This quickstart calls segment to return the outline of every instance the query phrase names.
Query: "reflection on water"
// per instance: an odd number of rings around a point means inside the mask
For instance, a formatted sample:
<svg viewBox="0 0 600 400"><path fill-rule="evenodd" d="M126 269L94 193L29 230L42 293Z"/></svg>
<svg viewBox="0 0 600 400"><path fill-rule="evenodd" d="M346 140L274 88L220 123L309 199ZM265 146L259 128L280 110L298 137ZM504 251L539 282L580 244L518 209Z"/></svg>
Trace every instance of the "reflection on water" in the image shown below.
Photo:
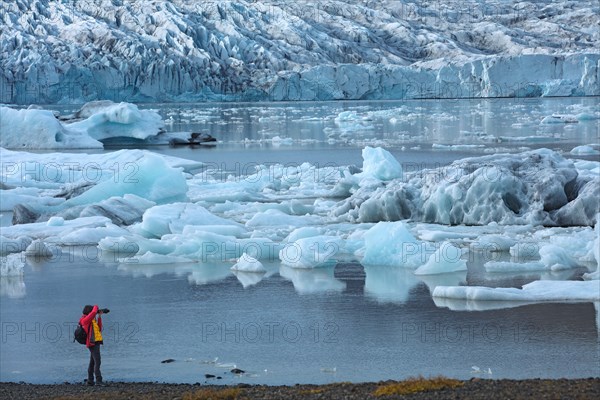
<svg viewBox="0 0 600 400"><path fill-rule="evenodd" d="M346 284L334 277L334 268L331 267L327 268L303 269L305 268L292 268L282 265L279 271L280 276L292 282L296 292L303 294L307 294L333 291L334 292L341 292L346 288Z"/></svg>
<svg viewBox="0 0 600 400"><path fill-rule="evenodd" d="M85 376L86 354L72 343L72 333L66 329L78 319L82 303L97 303L112 309L105 319L107 338L103 355L106 376L116 380L154 380L176 382L202 382L205 373L222 376L222 383L255 383L282 384L397 379L418 374L429 375L442 374L463 379L471 378L471 365L491 367L496 378L555 377L583 377L597 375L598 304L527 304L511 302L457 302L432 299L430 292L436 285L456 285L466 282L465 272L432 276L416 277L411 270L346 263L333 268L295 269L266 262L267 274L233 273L230 263L154 265L92 263L74 259L26 267L23 279L9 282L3 279L0 313L5 335L0 351L1 380L25 380L33 382L77 381ZM221 363L233 363L249 373L236 377L214 363L201 363L216 358ZM556 361L575 355L578 361L570 366ZM173 357L177 362L166 365L159 361ZM48 355L41 361L37 361L41 350Z"/></svg>
<svg viewBox="0 0 600 400"><path fill-rule="evenodd" d="M5 296L9 298L22 298L26 296L26 287L24 281L23 276L0 276L0 297Z"/></svg>

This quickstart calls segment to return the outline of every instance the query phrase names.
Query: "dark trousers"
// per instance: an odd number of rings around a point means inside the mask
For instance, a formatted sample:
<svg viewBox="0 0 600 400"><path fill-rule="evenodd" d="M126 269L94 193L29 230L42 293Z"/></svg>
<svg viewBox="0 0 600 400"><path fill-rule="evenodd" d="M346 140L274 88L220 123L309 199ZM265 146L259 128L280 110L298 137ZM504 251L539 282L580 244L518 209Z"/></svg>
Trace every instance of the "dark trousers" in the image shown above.
<svg viewBox="0 0 600 400"><path fill-rule="evenodd" d="M97 344L89 348L90 354L90 359L88 369L88 382L94 382L94 374L98 383L102 382L102 376L100 371L101 359L100 350L100 346L101 345Z"/></svg>

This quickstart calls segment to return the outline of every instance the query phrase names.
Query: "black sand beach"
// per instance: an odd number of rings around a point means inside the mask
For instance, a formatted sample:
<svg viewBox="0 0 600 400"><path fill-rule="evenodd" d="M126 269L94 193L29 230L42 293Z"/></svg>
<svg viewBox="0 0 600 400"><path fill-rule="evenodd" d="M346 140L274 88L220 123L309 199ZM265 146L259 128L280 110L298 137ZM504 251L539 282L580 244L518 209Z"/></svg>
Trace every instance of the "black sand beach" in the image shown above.
<svg viewBox="0 0 600 400"><path fill-rule="evenodd" d="M49 385L38 385L22 383L0 383L0 398L5 399L175 399L355 399L456 399L460 398L477 399L600 399L600 378L576 379L563 379L495 380L474 378L467 381L460 381L444 378L434 378L403 381L391 381L367 383L340 383L324 385L271 386L242 384L235 386L202 385L198 384L130 383L112 382L104 386L89 387L85 385L68 383Z"/></svg>

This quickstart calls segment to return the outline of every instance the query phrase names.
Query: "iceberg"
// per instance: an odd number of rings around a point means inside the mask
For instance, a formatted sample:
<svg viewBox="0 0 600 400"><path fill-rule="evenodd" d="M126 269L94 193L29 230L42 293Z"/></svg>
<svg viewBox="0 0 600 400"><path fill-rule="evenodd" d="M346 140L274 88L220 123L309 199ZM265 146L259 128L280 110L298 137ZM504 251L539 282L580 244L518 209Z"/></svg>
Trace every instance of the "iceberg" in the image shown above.
<svg viewBox="0 0 600 400"><path fill-rule="evenodd" d="M313 236L302 238L290 243L285 244L279 252L279 257L283 265L295 268L312 268L334 264L342 246L342 242L339 237L327 236Z"/></svg>
<svg viewBox="0 0 600 400"><path fill-rule="evenodd" d="M155 136L162 131L164 125L159 114L153 111L145 110L139 110L136 105L128 103L92 102L101 104L94 107L86 105L82 110L91 110L95 112L81 112L76 115L88 116L85 120L69 123L64 123L58 120L51 111L35 109L26 109L16 110L5 106L0 107L0 146L11 149L68 149L103 148L103 141L114 138L143 140Z"/></svg>
<svg viewBox="0 0 600 400"><path fill-rule="evenodd" d="M495 288L475 286L439 286L434 289L432 296L435 298L442 298L466 300L497 301L547 302L576 301L584 302L591 301L600 301L600 289L597 281L534 281L523 286L522 289L512 288Z"/></svg>
<svg viewBox="0 0 600 400"><path fill-rule="evenodd" d="M375 148L368 146L362 150L363 164L363 172L359 174L360 178L370 177L384 181L388 181L394 179L402 178L402 168L399 162L387 151L381 148Z"/></svg>
<svg viewBox="0 0 600 400"><path fill-rule="evenodd" d="M365 249L362 261L363 266L364 265L399 266L416 267L422 263L422 245L408 230L403 222L379 222L365 233L364 237Z"/></svg>
<svg viewBox="0 0 600 400"><path fill-rule="evenodd" d="M115 138L129 138L142 140L156 135L162 131L164 124L161 117L157 112L149 110L141 110L134 104L122 102L117 104L109 101L87 103L76 115L87 117L83 120L74 122L66 125L69 129L82 132L99 141Z"/></svg>
<svg viewBox="0 0 600 400"><path fill-rule="evenodd" d="M448 242L443 242L439 247L429 258L425 264L419 267L414 271L415 275L431 275L448 273L467 270L467 265L465 260L461 259L462 254L462 250Z"/></svg>
<svg viewBox="0 0 600 400"><path fill-rule="evenodd" d="M600 210L600 176L588 170L578 170L575 163L548 149L539 149L515 155L507 154L497 154L461 159L445 167L414 172L378 185L363 183L359 174L346 179L353 187L351 196L339 203L331 212L331 216L353 222L368 222L404 220L451 225L483 225L494 223L505 225L592 226L596 223L596 215Z"/></svg>
<svg viewBox="0 0 600 400"><path fill-rule="evenodd" d="M250 273L262 273L266 272L266 270L262 263L254 258L245 253L243 253L236 263L231 268L231 270L236 271Z"/></svg>
<svg viewBox="0 0 600 400"><path fill-rule="evenodd" d="M6 107L0 107L0 146L7 148L18 149L90 148L103 148L103 144L82 132L69 130L62 125L50 111L33 109L20 110L16 110Z"/></svg>

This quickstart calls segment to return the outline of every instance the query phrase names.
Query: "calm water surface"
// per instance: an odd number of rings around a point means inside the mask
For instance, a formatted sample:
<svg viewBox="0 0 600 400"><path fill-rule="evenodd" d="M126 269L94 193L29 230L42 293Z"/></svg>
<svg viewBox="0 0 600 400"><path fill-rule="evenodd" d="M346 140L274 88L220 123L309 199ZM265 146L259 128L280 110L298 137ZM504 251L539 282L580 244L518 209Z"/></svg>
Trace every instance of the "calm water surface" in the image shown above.
<svg viewBox="0 0 600 400"><path fill-rule="evenodd" d="M598 304L500 304L484 302L469 304L470 311L459 311L461 304L434 303L429 292L434 285L475 284L493 286L520 286L541 276L491 276L482 272L482 260L470 260L468 273L450 274L422 280L404 269L363 267L354 260L341 260L334 269L292 270L272 261L266 274L232 274L227 263L153 266L119 264L99 256L96 248L71 248L51 260L28 260L23 279L2 278L0 297L1 344L0 351L0 381L41 382L79 381L86 376L88 353L83 346L72 342L72 331L84 304L93 303L112 309L105 319L105 341L102 367L106 380L189 382L204 382L206 372L223 377L218 383L238 382L280 384L397 379L417 375L444 375L465 379L473 378L472 365L492 372L492 378L573 377L599 376ZM232 173L251 163L362 164L361 151L365 144L384 145L407 167L429 167L498 150L514 151L543 147L566 151L579 144L599 143L597 120L573 124L542 125L540 119L555 112L576 114L597 106L597 99L568 99L530 100L377 102L353 103L147 105L173 121L166 126L170 131L200 131L212 133L221 142L214 148L148 147L150 151L212 163ZM432 143L471 145L475 147L433 149ZM343 110L356 114L347 121L334 120ZM240 377L229 372L233 365L248 372ZM582 271L567 271L563 279L577 278ZM177 361L162 365L168 357Z"/></svg>

